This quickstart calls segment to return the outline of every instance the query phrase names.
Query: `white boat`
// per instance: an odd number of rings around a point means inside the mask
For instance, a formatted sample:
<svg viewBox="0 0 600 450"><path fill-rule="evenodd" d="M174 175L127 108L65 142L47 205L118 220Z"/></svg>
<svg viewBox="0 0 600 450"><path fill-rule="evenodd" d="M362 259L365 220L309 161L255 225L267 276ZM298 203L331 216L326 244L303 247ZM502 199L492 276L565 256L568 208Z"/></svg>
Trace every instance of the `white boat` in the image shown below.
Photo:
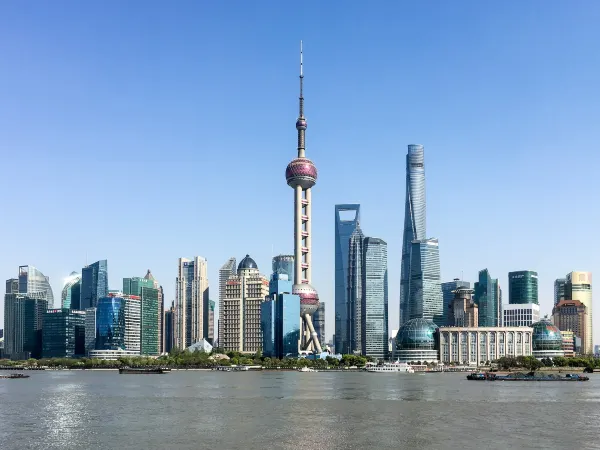
<svg viewBox="0 0 600 450"><path fill-rule="evenodd" d="M397 361L393 363L385 363L382 365L370 365L366 367L366 372L379 373L415 373L414 369L408 364Z"/></svg>
<svg viewBox="0 0 600 450"><path fill-rule="evenodd" d="M306 367L303 367L297 370L300 372L316 372L316 370L305 366Z"/></svg>

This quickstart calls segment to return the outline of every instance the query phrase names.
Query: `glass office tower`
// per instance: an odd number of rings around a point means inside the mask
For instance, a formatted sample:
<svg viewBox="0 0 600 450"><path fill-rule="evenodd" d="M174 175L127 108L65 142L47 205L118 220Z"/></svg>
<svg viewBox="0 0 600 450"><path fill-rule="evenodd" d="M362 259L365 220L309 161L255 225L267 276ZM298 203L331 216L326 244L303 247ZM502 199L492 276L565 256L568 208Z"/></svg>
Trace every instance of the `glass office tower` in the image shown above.
<svg viewBox="0 0 600 450"><path fill-rule="evenodd" d="M103 297L98 300L96 311L96 349L101 350L112 350L125 349L124 334L125 336L125 299L118 297Z"/></svg>
<svg viewBox="0 0 600 450"><path fill-rule="evenodd" d="M470 282L460 280L456 277L453 281L441 283L443 302L443 308L444 326L454 326L454 321L449 319L455 296L454 291L459 288L470 288Z"/></svg>
<svg viewBox="0 0 600 450"><path fill-rule="evenodd" d="M538 274L534 271L515 271L508 274L509 284L509 304L539 304L538 295Z"/></svg>
<svg viewBox="0 0 600 450"><path fill-rule="evenodd" d="M478 280L474 285L474 302L478 305L479 319L479 327L494 327L501 326L502 317L501 314L501 300L500 296L501 291L497 279L492 279L487 268L479 272Z"/></svg>
<svg viewBox="0 0 600 450"><path fill-rule="evenodd" d="M567 281L565 277L560 279L556 279L554 283L554 305L557 305L561 300L565 300L566 298L566 285Z"/></svg>
<svg viewBox="0 0 600 450"><path fill-rule="evenodd" d="M388 281L387 258L387 243L379 238L368 237L364 239L363 252L364 257L362 266L363 276L362 288L363 294L362 315L362 355L382 360L388 358Z"/></svg>
<svg viewBox="0 0 600 450"><path fill-rule="evenodd" d="M65 281L65 283L61 293L61 307L63 308L79 310L80 306L81 294L81 275L76 272L72 272L69 277Z"/></svg>
<svg viewBox="0 0 600 450"><path fill-rule="evenodd" d="M143 355L157 355L160 353L159 332L160 320L159 316L161 308L159 304L160 299L159 290L155 287L155 280L150 278L134 277L129 278L123 278L123 295L132 295L140 297L140 353Z"/></svg>
<svg viewBox="0 0 600 450"><path fill-rule="evenodd" d="M44 358L68 358L85 356L85 329L86 315L85 311L74 310L66 308L54 309L47 310L44 314L43 336L42 343L43 347L42 354Z"/></svg>
<svg viewBox="0 0 600 450"><path fill-rule="evenodd" d="M45 276L42 272L33 266L26 265L19 267L18 285L18 292L21 294L26 294L37 299L43 299L47 301L48 307L52 308L54 305L54 301L53 292L49 282L49 277Z"/></svg>
<svg viewBox="0 0 600 450"><path fill-rule="evenodd" d="M352 234L358 225L360 220L360 204L341 204L335 206L335 239L334 241L335 253L335 348L337 353L348 353L350 346L349 338L348 295L348 265L349 243Z"/></svg>
<svg viewBox="0 0 600 450"><path fill-rule="evenodd" d="M405 212L401 266L400 309L400 326L410 318L411 301L409 291L409 282L411 275L411 252L413 241L426 239L426 206L425 183L424 150L423 145L409 145L406 160L406 189Z"/></svg>
<svg viewBox="0 0 600 450"><path fill-rule="evenodd" d="M293 279L294 275L294 255L278 255L272 258L272 273L279 273L288 275L289 279Z"/></svg>
<svg viewBox="0 0 600 450"><path fill-rule="evenodd" d="M347 323L346 328L348 335L345 341L349 343L348 347L343 354L351 354L355 352L362 352L363 347L362 342L363 333L362 330L363 295L364 297L363 287L364 279L363 266L364 250L363 246L364 242L364 235L358 224L356 228L352 234L349 241L347 283Z"/></svg>
<svg viewBox="0 0 600 450"><path fill-rule="evenodd" d="M4 354L9 358L19 360L23 360L31 358L40 358L42 354L42 335L44 314L47 309L48 301L44 298L45 292L38 292L29 294L20 294L14 293L5 295L4 310Z"/></svg>
<svg viewBox="0 0 600 450"><path fill-rule="evenodd" d="M441 287L440 261L439 258L439 244L437 239L426 239L424 240L416 240L412 242L410 265L411 272L410 277L408 303L406 311L410 319L421 318L432 321L437 325L443 321L443 313L442 315L443 301Z"/></svg>
<svg viewBox="0 0 600 450"><path fill-rule="evenodd" d="M100 298L106 297L109 292L108 285L107 260L100 260L83 268L81 278L81 298L80 309L84 310L91 307L96 307L97 304Z"/></svg>

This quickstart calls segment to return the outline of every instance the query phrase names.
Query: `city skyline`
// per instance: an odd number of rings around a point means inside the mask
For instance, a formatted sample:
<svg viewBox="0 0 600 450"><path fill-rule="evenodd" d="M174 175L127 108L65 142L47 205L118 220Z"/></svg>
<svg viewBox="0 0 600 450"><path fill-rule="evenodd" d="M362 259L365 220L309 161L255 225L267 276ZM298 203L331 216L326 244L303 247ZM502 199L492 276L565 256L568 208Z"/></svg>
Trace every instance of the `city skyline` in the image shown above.
<svg viewBox="0 0 600 450"><path fill-rule="evenodd" d="M88 4L59 15L43 4L33 13L15 5L4 7L0 41L14 43L19 30L31 31L13 47L6 47L7 64L14 69L0 75L6 107L0 114L0 145L12 166L27 166L32 178L19 193L22 202L37 203L43 222L27 210L16 220L3 223L2 236L36 235L37 239L7 239L0 271L7 280L19 265L32 264L49 277L57 305L64 278L92 261L109 260L109 287L119 287L122 278L151 269L164 286L167 306L175 297L175 264L180 255L204 255L209 263L209 285L218 286L218 269L230 255L252 254L260 267L268 267L272 253L291 253L289 189L281 184L281 168L287 163L294 139L289 137L289 124L296 112L297 41L303 37L309 56L310 152L321 172L318 200L313 208L314 284L326 306L328 340L334 328L334 261L330 214L333 204L348 200L361 204L365 229L388 242L390 329L397 328L401 242L404 197L403 158L407 143L421 142L427 150L428 226L439 240L443 283L459 276L473 283L484 266L500 281L507 302L508 272L528 268L538 273L541 314L551 314L554 280L574 270L600 272L598 239L590 239L585 246L563 244L573 236L592 236L600 216L585 200L555 183L565 161L564 149L569 147L573 161L587 161L578 168L579 191L597 191L593 170L600 162L595 151L598 93L587 89L600 66L591 45L598 33L588 12L564 7L542 12L546 20L542 26L532 5L522 5L511 13L494 8L469 12L473 27L447 29L449 21L459 25L466 20L448 6L431 12L422 7L395 6L396 27L383 26L389 19L367 14L362 19L354 6L342 11L323 5L322 14L337 17L341 27L334 33L319 32L319 19L309 14L301 26L291 25L291 9L274 12L258 7L276 26L252 38L243 7L231 16L215 5L204 11L197 6L183 23L166 23L165 36L155 37L143 22L127 32L127 15L113 10L102 11ZM254 172L262 175L253 179L251 196L267 198L275 220L244 221L244 232L239 232L239 217L252 217L255 202L223 208ZM124 198L149 198L157 217L141 227ZM14 187L22 181L14 170L0 180L5 205L14 200ZM115 167L133 168L123 183L102 183L95 173L110 174ZM192 202L181 194L183 182L196 178L203 201ZM73 29L75 23L103 24L111 16L112 28L97 42L93 26ZM192 242L176 219L182 211L197 225ZM189 42L206 42L217 31L233 36L214 48ZM577 220L552 214L558 203L580 212ZM358 21L382 21L382 26L344 34ZM360 128L348 126L348 108L363 112ZM64 221L65 202L88 220ZM429 41L412 40L406 45L396 44L416 32L429 34ZM569 26L574 31L557 42L552 29ZM202 28L191 18L204 17L202 10L217 18ZM369 63L347 67L352 54L366 55ZM469 209L474 220L452 220L458 209ZM155 21L160 17L159 10L151 7L139 14ZM153 56L165 38L167 43L159 65ZM489 45L497 51L498 59L481 58ZM599 342L600 315L595 315L595 342ZM132 251L131 240L153 242ZM109 217L99 216L96 194ZM494 206L487 215L476 214L483 205ZM248 46L261 52L247 52L240 43L243 36ZM365 148L375 165L364 164ZM55 19L41 28L43 16ZM214 73L204 73L205 63L214 68ZM361 170L352 183L346 179ZM527 195L532 202L516 202ZM115 41L125 43L120 52Z"/></svg>

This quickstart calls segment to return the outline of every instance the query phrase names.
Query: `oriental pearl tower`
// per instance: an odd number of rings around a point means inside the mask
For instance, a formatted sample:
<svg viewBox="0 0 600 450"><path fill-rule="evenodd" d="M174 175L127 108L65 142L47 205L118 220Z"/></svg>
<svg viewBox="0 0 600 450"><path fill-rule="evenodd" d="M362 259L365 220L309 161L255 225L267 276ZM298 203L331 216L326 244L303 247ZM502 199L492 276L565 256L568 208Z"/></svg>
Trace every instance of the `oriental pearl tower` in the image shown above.
<svg viewBox="0 0 600 450"><path fill-rule="evenodd" d="M300 349L321 353L321 347L311 317L317 310L319 306L319 298L316 289L311 286L311 210L311 193L317 179L317 168L305 155L305 134L307 123L304 114L303 80L302 41L300 47L300 81L299 116L296 122L298 145L298 156L287 165L286 172L286 180L288 185L294 189L294 257L295 263L294 284L291 292L300 296L301 333L300 340Z"/></svg>

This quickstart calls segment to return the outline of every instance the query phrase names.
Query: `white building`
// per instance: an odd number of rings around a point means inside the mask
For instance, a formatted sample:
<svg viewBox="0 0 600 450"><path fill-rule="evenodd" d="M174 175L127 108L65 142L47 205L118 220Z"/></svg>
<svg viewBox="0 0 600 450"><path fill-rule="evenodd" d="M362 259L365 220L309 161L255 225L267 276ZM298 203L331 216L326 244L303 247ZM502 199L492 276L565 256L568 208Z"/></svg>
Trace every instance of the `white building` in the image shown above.
<svg viewBox="0 0 600 450"><path fill-rule="evenodd" d="M540 310L539 305L532 303L526 304L503 304L503 327L529 327L534 323L540 321Z"/></svg>
<svg viewBox="0 0 600 450"><path fill-rule="evenodd" d="M447 364L452 362L465 365L478 365L504 357L532 356L533 352L532 341L533 328L528 327L443 327L439 329L440 347L440 358L442 363Z"/></svg>
<svg viewBox="0 0 600 450"><path fill-rule="evenodd" d="M88 354L89 354L89 358L95 359L110 360L117 360L122 357L132 357L139 356L139 352L124 350L118 349L120 350L90 350Z"/></svg>
<svg viewBox="0 0 600 450"><path fill-rule="evenodd" d="M125 349L129 351L136 352L139 356L141 349L141 301L140 297L132 295L123 295L125 302L125 312L124 316L125 318L124 341Z"/></svg>
<svg viewBox="0 0 600 450"><path fill-rule="evenodd" d="M86 354L91 350L95 350L96 340L96 331L97 333L96 324L96 314L97 308L87 308L85 311L86 314L85 319L85 346Z"/></svg>

